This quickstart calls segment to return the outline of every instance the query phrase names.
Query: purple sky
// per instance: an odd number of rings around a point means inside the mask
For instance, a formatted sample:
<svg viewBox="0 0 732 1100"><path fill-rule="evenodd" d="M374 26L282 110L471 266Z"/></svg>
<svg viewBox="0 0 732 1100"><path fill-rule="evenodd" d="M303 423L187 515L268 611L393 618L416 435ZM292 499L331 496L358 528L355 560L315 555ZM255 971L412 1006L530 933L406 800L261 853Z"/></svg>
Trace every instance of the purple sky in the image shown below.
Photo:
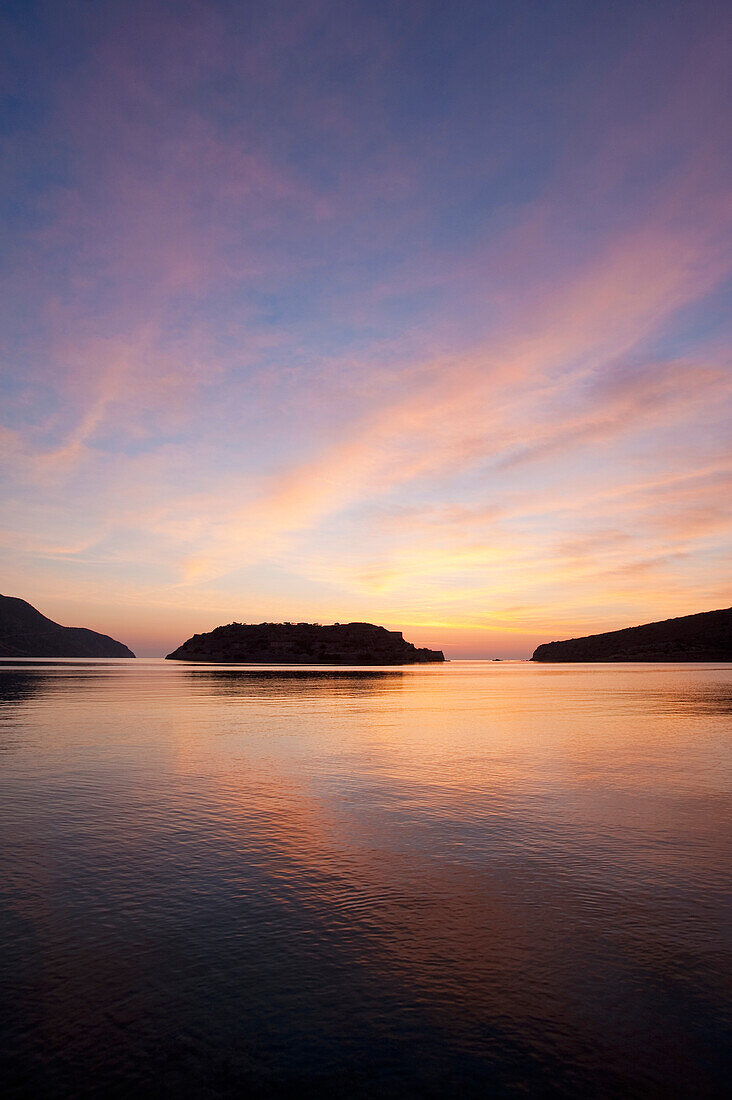
<svg viewBox="0 0 732 1100"><path fill-rule="evenodd" d="M400 629L412 641L443 647L449 656L525 656L541 641L729 605L732 484L728 301L730 261L729 12L721 3L377 2L26 3L4 5L3 44L1 489L0 590L27 599L56 620L112 632L141 654L165 653L191 634L227 621L364 619Z"/></svg>

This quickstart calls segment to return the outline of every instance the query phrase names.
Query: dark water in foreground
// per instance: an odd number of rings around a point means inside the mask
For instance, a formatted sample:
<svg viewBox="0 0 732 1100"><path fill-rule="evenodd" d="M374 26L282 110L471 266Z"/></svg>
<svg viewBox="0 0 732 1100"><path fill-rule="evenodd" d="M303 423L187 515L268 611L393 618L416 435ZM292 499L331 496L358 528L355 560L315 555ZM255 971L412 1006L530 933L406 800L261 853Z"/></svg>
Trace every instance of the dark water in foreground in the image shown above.
<svg viewBox="0 0 732 1100"><path fill-rule="evenodd" d="M148 662L0 662L0 1076L6 1095L65 1096L719 1096L729 1075L729 785L732 666L544 666L468 663L390 670L249 669Z"/></svg>

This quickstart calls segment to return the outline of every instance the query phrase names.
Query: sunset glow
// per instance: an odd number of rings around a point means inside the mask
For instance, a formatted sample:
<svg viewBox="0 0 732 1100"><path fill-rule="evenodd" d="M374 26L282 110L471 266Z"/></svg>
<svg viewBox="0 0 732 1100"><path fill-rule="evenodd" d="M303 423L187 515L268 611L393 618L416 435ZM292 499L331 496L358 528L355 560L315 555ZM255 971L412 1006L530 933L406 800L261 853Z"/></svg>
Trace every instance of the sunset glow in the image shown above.
<svg viewBox="0 0 732 1100"><path fill-rule="evenodd" d="M538 642L729 606L732 467L725 293L731 266L723 5L516 3L148 3L10 5L1 28L10 53L4 113L2 356L0 443L2 478L1 592L23 598L55 620L113 634L140 655L164 654L192 634L231 620L369 621L401 630L414 644L442 648L448 657L528 656Z"/></svg>

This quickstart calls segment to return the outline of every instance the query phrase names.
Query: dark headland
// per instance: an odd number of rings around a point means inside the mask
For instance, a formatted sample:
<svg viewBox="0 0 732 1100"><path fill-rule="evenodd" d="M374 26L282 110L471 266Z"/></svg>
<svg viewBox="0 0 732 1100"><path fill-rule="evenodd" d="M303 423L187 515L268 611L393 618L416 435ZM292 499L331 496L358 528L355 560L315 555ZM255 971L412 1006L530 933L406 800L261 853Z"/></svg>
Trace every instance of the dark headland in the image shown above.
<svg viewBox="0 0 732 1100"><path fill-rule="evenodd" d="M204 634L195 634L166 658L174 660L228 662L269 663L381 665L441 662L445 660L443 652L413 646L404 640L402 633L366 623L324 625L305 623L265 623L257 625L231 623Z"/></svg>
<svg viewBox="0 0 732 1100"><path fill-rule="evenodd" d="M46 657L131 658L135 656L126 646L110 637L86 628L62 626L44 616L30 604L19 598L0 595L0 657Z"/></svg>
<svg viewBox="0 0 732 1100"><path fill-rule="evenodd" d="M585 637L547 643L538 646L531 659L537 662L621 661L684 662L732 661L732 608L728 608L676 618Z"/></svg>

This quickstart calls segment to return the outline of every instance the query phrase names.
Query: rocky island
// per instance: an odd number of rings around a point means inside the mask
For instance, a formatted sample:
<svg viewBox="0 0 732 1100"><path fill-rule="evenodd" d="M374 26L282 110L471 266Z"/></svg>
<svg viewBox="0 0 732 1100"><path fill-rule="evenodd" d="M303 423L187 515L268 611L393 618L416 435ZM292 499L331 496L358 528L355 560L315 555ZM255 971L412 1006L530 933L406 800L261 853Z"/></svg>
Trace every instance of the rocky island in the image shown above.
<svg viewBox="0 0 732 1100"><path fill-rule="evenodd" d="M535 651L531 659L537 662L619 661L632 662L691 662L732 661L732 608L728 608L676 618L585 637L541 644Z"/></svg>
<svg viewBox="0 0 732 1100"><path fill-rule="evenodd" d="M445 661L443 652L417 647L404 640L402 633L367 623L323 625L307 623L264 623L257 625L230 623L207 633L195 635L165 658L173 660L221 662L367 665L396 665Z"/></svg>
<svg viewBox="0 0 732 1100"><path fill-rule="evenodd" d="M65 627L49 619L27 602L19 598L0 595L0 657L43 657L134 658L134 653L121 643L108 636L89 629L76 627Z"/></svg>

